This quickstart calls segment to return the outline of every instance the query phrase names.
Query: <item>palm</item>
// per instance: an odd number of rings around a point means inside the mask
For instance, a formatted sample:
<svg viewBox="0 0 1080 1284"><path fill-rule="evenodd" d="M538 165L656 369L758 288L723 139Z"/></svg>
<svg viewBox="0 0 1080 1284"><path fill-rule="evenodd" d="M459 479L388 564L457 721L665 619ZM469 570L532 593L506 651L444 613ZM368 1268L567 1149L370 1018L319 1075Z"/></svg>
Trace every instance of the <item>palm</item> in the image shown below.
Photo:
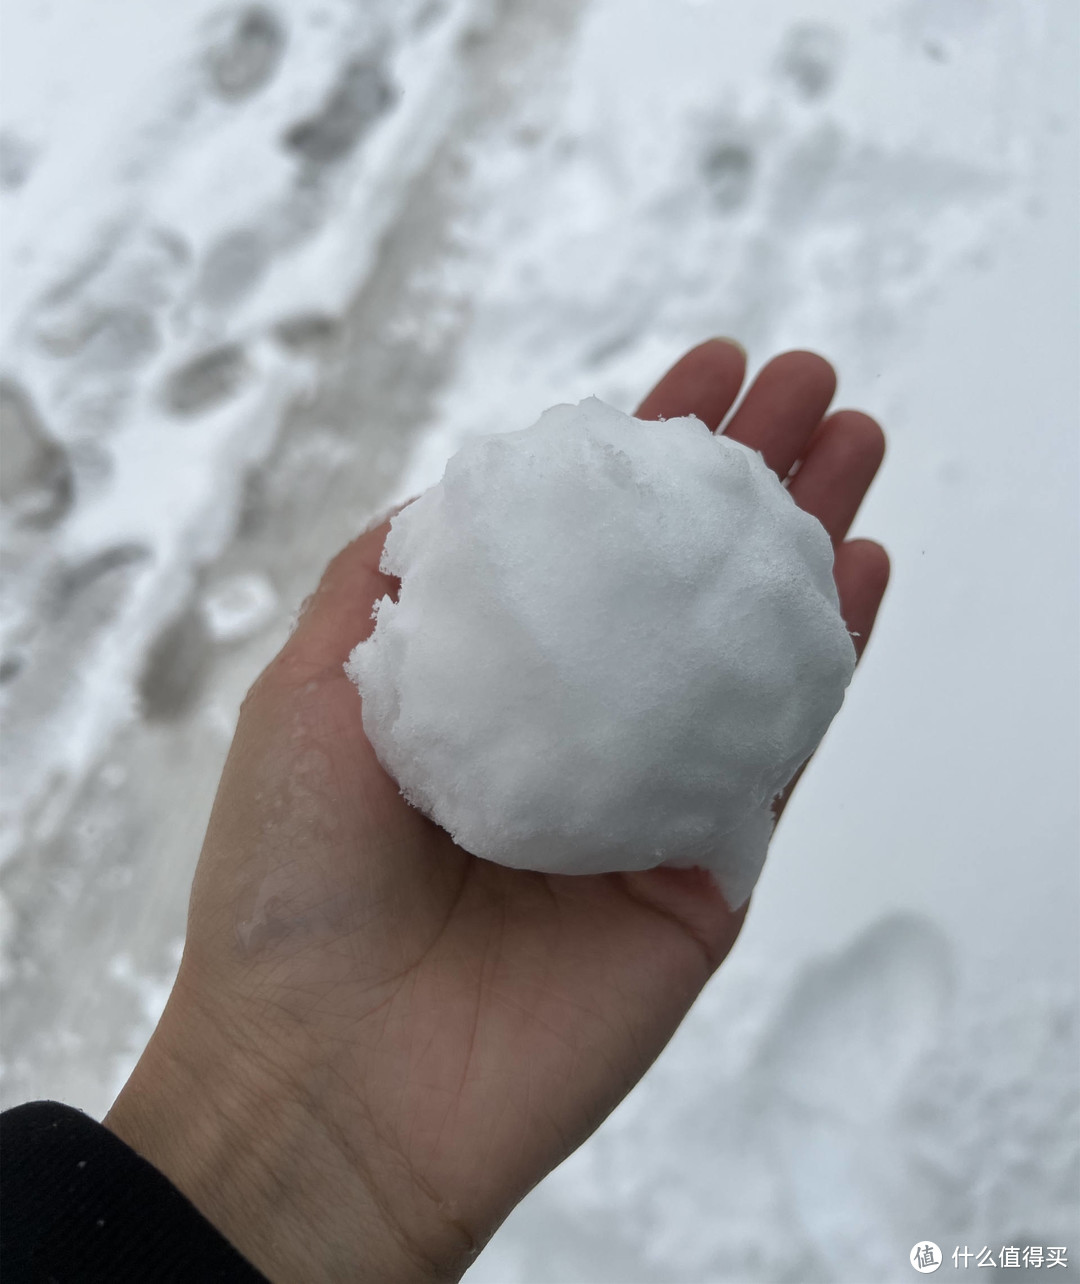
<svg viewBox="0 0 1080 1284"><path fill-rule="evenodd" d="M370 630L371 602L393 587L377 570L385 527L357 540L336 559L296 633L249 697L223 781L194 891L190 957L207 968L237 939L249 964L235 1013L257 1010L277 1036L303 1037L326 1085L319 1106L346 1151L369 1149L373 1130L399 1166L453 1217L480 1231L493 1226L528 1188L587 1135L647 1068L735 939L742 920L698 870L571 878L516 871L476 859L404 802L363 735L359 701L341 666L351 647ZM836 574L844 615L862 649L884 588L888 562L875 544L840 544L881 457L880 430L864 416L845 411L821 422L834 388L830 369L809 354L789 354L766 367L728 428L784 475L802 457L792 496L820 519L838 543ZM712 343L695 350L664 379L639 412L648 417L694 412L715 427L727 411L742 381L742 359L733 347Z"/></svg>

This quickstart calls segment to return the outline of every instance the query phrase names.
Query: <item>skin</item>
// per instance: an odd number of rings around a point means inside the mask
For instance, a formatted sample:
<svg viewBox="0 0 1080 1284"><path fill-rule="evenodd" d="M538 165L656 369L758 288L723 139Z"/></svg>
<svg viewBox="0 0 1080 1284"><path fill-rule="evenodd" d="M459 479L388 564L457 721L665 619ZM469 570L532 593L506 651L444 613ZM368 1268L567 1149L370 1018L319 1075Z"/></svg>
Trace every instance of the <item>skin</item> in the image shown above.
<svg viewBox="0 0 1080 1284"><path fill-rule="evenodd" d="M689 869L573 878L509 869L472 857L402 799L363 735L360 700L341 668L351 648L371 631L372 603L397 585L378 571L386 524L363 534L332 561L287 644L257 680L244 701L195 875L185 950L173 994L146 1051L104 1123L166 1174L249 1260L275 1281L456 1280L520 1198L596 1129L653 1062L739 934L746 908L733 914L707 873ZM788 352L765 365L723 430L758 451L783 479L800 460L789 493L824 525L834 540L840 608L861 654L888 580L888 557L877 543L843 539L883 458L885 437L872 418L853 410L828 411L836 386L832 367L812 352ZM646 419L695 413L715 430L729 416L745 377L745 354L731 341L711 340L690 351L660 381L637 412Z"/></svg>

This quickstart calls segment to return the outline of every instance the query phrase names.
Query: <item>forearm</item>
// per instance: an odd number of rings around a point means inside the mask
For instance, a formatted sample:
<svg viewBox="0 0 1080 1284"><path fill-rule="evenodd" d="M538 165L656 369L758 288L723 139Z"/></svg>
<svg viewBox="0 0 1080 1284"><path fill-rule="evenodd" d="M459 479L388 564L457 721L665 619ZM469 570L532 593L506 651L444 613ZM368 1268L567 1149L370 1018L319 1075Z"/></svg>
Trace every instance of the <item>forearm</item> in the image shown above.
<svg viewBox="0 0 1080 1284"><path fill-rule="evenodd" d="M367 1280L399 1283L458 1279L473 1256L468 1234L440 1219L423 1193L412 1189L406 1172L390 1183L386 1154L359 1154L353 1142L335 1134L301 1081L267 1066L255 1048L237 1048L234 1031L224 1039L172 1003L142 1059L103 1124L162 1172L250 1262L277 1284Z"/></svg>

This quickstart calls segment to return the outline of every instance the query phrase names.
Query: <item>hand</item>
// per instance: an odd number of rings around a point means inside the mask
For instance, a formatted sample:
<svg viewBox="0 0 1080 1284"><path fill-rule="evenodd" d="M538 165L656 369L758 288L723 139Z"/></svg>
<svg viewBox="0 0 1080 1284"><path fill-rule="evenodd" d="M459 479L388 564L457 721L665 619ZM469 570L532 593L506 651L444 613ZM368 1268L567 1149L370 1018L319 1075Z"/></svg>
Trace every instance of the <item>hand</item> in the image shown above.
<svg viewBox="0 0 1080 1284"><path fill-rule="evenodd" d="M520 1198L593 1131L653 1062L738 934L745 910L732 914L709 876L695 869L577 877L512 870L474 858L403 800L364 737L360 699L341 668L352 646L370 632L372 603L395 585L377 569L387 526L362 535L333 560L288 643L249 691L222 778L193 887L187 942L174 992L147 1050L105 1123L170 1177L249 1259L275 1281L456 1279ZM790 494L823 523L836 544L835 572L844 619L864 648L889 574L886 554L870 541L841 542L884 454L882 432L866 415L845 410L823 419L836 385L830 365L810 353L787 353L764 368L725 431L759 451L782 478L801 459ZM733 404L745 375L745 357L735 345L713 340L689 352L660 382L637 413L645 418L695 413L715 429Z"/></svg>

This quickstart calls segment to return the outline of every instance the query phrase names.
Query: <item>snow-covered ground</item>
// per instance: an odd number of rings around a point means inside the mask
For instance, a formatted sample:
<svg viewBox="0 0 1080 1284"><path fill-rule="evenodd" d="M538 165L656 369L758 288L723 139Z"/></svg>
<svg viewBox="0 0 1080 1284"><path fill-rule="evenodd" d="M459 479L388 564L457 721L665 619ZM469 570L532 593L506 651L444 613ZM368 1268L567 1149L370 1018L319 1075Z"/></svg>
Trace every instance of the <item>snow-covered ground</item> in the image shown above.
<svg viewBox="0 0 1080 1284"><path fill-rule="evenodd" d="M103 1114L154 1024L177 963L191 872L240 699L331 554L379 508L431 481L466 433L528 425L546 405L596 394L627 409L676 354L710 333L738 335L758 365L782 346L816 347L838 364L841 401L877 413L890 433L890 455L859 524L891 549L895 577L864 666L780 829L739 945L651 1073L594 1138L524 1202L469 1274L472 1283L906 1280L910 1246L1068 1245L1078 1261L1077 804L1078 25L1074 0L484 0L304 0L250 5L4 0L0 79L2 590L4 1103L51 1095Z"/></svg>

